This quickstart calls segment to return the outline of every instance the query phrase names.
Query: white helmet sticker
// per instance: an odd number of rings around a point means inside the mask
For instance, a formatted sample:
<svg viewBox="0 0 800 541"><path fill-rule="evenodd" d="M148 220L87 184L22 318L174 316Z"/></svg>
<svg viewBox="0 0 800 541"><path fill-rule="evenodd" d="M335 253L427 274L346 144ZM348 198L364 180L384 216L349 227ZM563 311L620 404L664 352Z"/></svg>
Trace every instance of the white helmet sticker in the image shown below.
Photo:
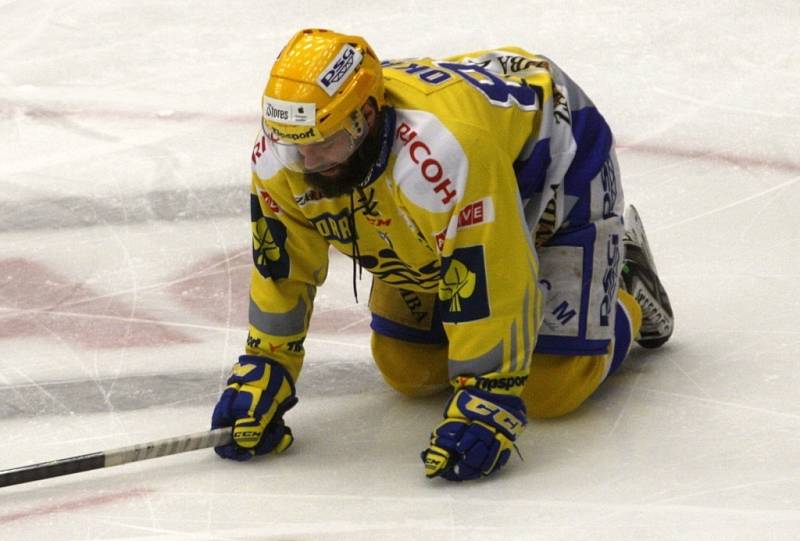
<svg viewBox="0 0 800 541"><path fill-rule="evenodd" d="M303 125L314 126L316 122L316 105L313 103L307 103L291 102L272 98L265 96L262 101L263 109L263 115L266 120L291 125Z"/></svg>
<svg viewBox="0 0 800 541"><path fill-rule="evenodd" d="M345 44L337 55L328 65L317 80L318 85L331 97L338 91L341 86L356 69L360 65L363 58L362 54L355 48L349 44Z"/></svg>

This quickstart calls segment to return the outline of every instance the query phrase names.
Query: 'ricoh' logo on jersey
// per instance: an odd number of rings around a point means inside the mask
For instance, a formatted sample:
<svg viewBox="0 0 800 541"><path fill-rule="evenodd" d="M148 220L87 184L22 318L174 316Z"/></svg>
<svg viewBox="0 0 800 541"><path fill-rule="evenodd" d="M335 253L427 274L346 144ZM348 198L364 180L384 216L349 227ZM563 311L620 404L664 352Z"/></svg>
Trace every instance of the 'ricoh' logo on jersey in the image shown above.
<svg viewBox="0 0 800 541"><path fill-rule="evenodd" d="M425 141L418 137L418 133L409 125L402 122L397 129L397 137L407 149L409 155L413 163L419 166L419 170L426 181L431 184L431 190L440 195L441 203L447 205L458 195L452 181L447 175L441 162L433 155L430 147Z"/></svg>
<svg viewBox="0 0 800 541"><path fill-rule="evenodd" d="M256 164L257 161L267 149L267 139L266 135L262 135L262 136L258 138L254 146L251 156L251 160L252 164Z"/></svg>
<svg viewBox="0 0 800 541"><path fill-rule="evenodd" d="M283 166L269 149L273 135L263 132L257 138L251 154L251 165L253 173L260 179L267 180L274 176Z"/></svg>
<svg viewBox="0 0 800 541"><path fill-rule="evenodd" d="M345 45L334 60L327 66L318 80L319 86L330 96L336 93L342 84L361 62L363 57L359 51L350 45Z"/></svg>
<svg viewBox="0 0 800 541"><path fill-rule="evenodd" d="M436 115L428 111L396 109L397 114L392 153L397 156L391 173L397 187L408 200L417 206L432 212L450 212L462 198L469 171L469 158L459 140Z"/></svg>

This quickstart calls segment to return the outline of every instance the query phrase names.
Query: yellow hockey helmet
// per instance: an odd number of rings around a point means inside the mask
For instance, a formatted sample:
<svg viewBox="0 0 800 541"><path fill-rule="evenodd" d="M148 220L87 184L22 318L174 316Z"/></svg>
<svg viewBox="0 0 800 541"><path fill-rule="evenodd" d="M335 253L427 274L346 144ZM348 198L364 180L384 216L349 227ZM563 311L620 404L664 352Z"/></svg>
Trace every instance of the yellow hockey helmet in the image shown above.
<svg viewBox="0 0 800 541"><path fill-rule="evenodd" d="M374 98L379 108L385 105L383 77L379 60L372 49L362 37L345 35L324 29L306 29L297 32L280 53L273 66L262 98L262 122L264 130L278 146L292 147L316 144L337 137L341 138L343 129L351 138L351 146L357 148L369 129L360 109L370 98ZM290 150L280 159L287 165L297 153Z"/></svg>

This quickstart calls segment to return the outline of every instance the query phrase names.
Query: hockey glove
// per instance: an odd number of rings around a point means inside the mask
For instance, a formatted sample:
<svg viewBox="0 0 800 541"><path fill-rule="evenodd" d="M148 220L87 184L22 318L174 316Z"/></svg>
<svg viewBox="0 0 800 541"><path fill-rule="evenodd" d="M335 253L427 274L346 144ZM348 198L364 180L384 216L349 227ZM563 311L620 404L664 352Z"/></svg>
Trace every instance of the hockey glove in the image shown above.
<svg viewBox="0 0 800 541"><path fill-rule="evenodd" d="M283 423L282 415L297 403L294 384L288 372L278 363L262 357L247 355L242 355L232 369L232 373L212 415L212 429L233 426L233 443L214 448L219 456L239 461L248 460L254 456L273 452L280 453L287 449L293 441L291 430Z"/></svg>
<svg viewBox="0 0 800 541"><path fill-rule="evenodd" d="M518 397L494 394L471 388L458 390L447 404L444 415L445 419L433 431L429 448L422 452L421 456L425 465L426 477L431 478L438 476L454 481L470 480L489 475L504 465L508 460L517 437L523 430L527 422L524 402Z"/></svg>

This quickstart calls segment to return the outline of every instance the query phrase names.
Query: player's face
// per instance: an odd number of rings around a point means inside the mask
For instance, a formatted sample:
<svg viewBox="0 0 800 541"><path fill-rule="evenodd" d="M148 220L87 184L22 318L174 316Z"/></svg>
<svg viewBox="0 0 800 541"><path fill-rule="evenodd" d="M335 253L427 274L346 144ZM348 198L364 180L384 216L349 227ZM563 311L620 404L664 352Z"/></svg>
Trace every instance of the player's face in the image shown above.
<svg viewBox="0 0 800 541"><path fill-rule="evenodd" d="M357 130L358 136L343 128L319 142L300 144L280 140L277 136L268 134L270 138L270 149L283 166L290 170L302 173L309 184L319 190L329 198L349 193L365 178L377 158L380 145L380 138L377 134L378 113L373 102L368 102L361 110L354 114L355 124L361 123L366 124L366 129Z"/></svg>
<svg viewBox="0 0 800 541"><path fill-rule="evenodd" d="M313 172L306 172L304 176L308 184L319 190L327 197L333 197L348 194L366 178L376 161L381 148L381 137L383 118L369 103L364 110L364 115L369 128L365 137L358 144L345 161L333 166ZM334 156L338 152L344 153L346 147L341 143L337 143L323 152L320 146L320 159ZM307 156L309 160L318 158L309 152Z"/></svg>
<svg viewBox="0 0 800 541"><path fill-rule="evenodd" d="M304 176L307 183L320 191L327 197L335 197L350 193L366 176L374 161L369 152L363 152L364 148L372 148L374 135L368 135L362 144L345 162L317 172L307 172Z"/></svg>
<svg viewBox="0 0 800 541"><path fill-rule="evenodd" d="M297 151L301 158L304 172L309 173L317 172L323 175L330 175L350 158L360 142L355 140L347 131L341 130L324 141L317 143L297 146Z"/></svg>

